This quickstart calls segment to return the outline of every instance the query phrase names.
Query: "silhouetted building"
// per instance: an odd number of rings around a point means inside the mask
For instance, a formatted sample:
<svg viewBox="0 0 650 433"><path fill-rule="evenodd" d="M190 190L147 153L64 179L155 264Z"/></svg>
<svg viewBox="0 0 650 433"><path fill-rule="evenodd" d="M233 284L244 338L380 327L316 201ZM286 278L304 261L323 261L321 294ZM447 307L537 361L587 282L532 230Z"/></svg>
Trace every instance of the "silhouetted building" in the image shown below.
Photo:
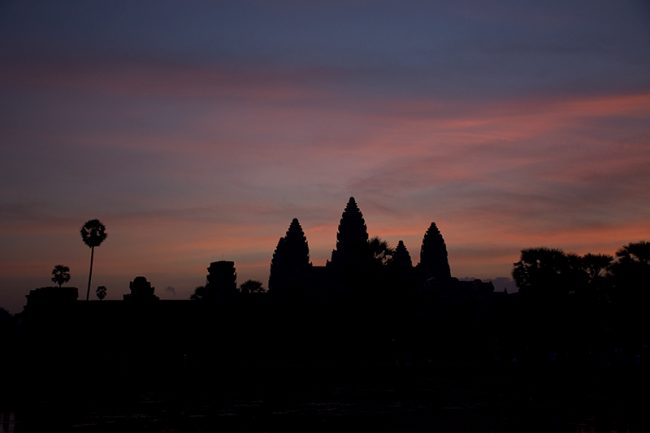
<svg viewBox="0 0 650 433"><path fill-rule="evenodd" d="M30 291L28 295L26 295L27 301L26 309L38 309L42 308L55 309L74 304L78 297L78 289L74 287L42 287Z"/></svg>
<svg viewBox="0 0 650 433"><path fill-rule="evenodd" d="M125 294L123 297L125 301L151 301L160 299L154 294L155 289L147 279L143 276L136 276L134 280L130 282L129 286L131 293L129 294Z"/></svg>
<svg viewBox="0 0 650 433"><path fill-rule="evenodd" d="M346 267L364 265L368 262L370 255L368 244L369 239L364 218L354 198L351 196L342 215L338 229L336 249L332 253L331 265Z"/></svg>
<svg viewBox="0 0 650 433"><path fill-rule="evenodd" d="M403 272L407 272L411 271L413 267L411 258L409 253L403 241L399 240L398 244L394 251L392 259L391 266L398 271Z"/></svg>
<svg viewBox="0 0 650 433"><path fill-rule="evenodd" d="M333 280L338 282L339 288L359 288L367 283L367 278L373 259L369 244L369 239L364 218L354 198L351 196L342 215L338 229L336 249L332 253L332 258L328 266L332 273Z"/></svg>
<svg viewBox="0 0 650 433"><path fill-rule="evenodd" d="M434 221L432 222L423 239L420 254L420 262L418 266L421 279L426 282L447 282L451 277L450 267L448 261L448 255L444 239Z"/></svg>
<svg viewBox="0 0 650 433"><path fill-rule="evenodd" d="M277 296L294 298L302 297L308 281L311 264L309 260L309 249L307 241L298 219L294 218L291 223L284 237L280 238L272 259L269 280L269 287L270 293Z"/></svg>
<svg viewBox="0 0 650 433"><path fill-rule="evenodd" d="M415 279L414 270L410 254L402 240L400 240L392 255L392 259L388 265L388 270L389 280L390 290L397 295L405 296L410 294L415 285Z"/></svg>
<svg viewBox="0 0 650 433"><path fill-rule="evenodd" d="M332 290L331 271L327 266L315 266L311 265L307 286L309 289L308 297L313 301L317 301L326 302L328 298L328 291Z"/></svg>
<svg viewBox="0 0 650 433"><path fill-rule="evenodd" d="M207 283L203 291L202 296L196 298L200 299L213 301L215 300L232 298L238 294L237 285L237 275L233 261L216 261L211 263L208 268Z"/></svg>

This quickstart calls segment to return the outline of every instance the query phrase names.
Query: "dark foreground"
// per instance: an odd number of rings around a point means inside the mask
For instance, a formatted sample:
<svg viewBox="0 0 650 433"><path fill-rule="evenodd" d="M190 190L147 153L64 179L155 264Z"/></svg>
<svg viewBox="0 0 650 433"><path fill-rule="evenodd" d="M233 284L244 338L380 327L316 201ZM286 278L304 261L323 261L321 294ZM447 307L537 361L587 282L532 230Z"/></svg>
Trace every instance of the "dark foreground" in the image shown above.
<svg viewBox="0 0 650 433"><path fill-rule="evenodd" d="M46 303L29 307L5 327L5 350L0 359L0 431L25 432L348 432L361 433L482 432L650 432L646 408L650 407L650 342L645 311L610 307L604 310L561 304L527 304L517 297L477 293L460 296L456 292L410 298L321 303L291 303L258 296L218 303L183 301Z"/></svg>
<svg viewBox="0 0 650 433"><path fill-rule="evenodd" d="M274 368L270 370L240 371L200 378L176 378L172 384L159 380L131 378L128 382L111 382L53 380L36 392L20 389L10 398L4 394L0 431L25 432L65 431L78 432L336 432L644 432L650 431L646 408L650 406L649 378L643 372L626 369L603 371L573 371L546 369L543 373L518 370L476 370L409 368L339 370Z"/></svg>

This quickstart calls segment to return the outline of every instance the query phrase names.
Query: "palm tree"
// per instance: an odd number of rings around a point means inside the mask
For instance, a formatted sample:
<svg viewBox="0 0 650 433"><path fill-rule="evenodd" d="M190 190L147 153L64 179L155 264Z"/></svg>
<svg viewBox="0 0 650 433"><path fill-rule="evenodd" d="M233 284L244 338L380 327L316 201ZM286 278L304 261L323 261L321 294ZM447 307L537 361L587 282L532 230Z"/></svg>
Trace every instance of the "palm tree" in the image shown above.
<svg viewBox="0 0 650 433"><path fill-rule="evenodd" d="M368 241L370 250L372 254L374 259L378 264L382 265L388 265L392 261L395 251L394 249L389 246L388 242L378 237L373 237Z"/></svg>
<svg viewBox="0 0 650 433"><path fill-rule="evenodd" d="M87 246L91 248L90 267L86 299L88 302L91 283L94 254L94 248L102 243L106 239L107 235L105 226L97 219L93 219L86 222L81 229L80 233L83 241Z"/></svg>
<svg viewBox="0 0 650 433"><path fill-rule="evenodd" d="M71 277L70 270L68 266L60 265L56 265L52 271L52 281L57 284L59 288L65 283L69 281Z"/></svg>

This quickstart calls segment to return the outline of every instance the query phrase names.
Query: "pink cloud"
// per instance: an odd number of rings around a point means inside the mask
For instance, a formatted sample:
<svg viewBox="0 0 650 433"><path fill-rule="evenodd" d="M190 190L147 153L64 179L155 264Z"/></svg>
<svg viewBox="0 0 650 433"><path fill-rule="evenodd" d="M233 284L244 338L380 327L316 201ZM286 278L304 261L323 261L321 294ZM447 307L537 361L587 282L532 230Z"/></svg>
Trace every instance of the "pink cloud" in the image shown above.
<svg viewBox="0 0 650 433"><path fill-rule="evenodd" d="M356 195L371 233L394 243L403 238L417 263L422 235L432 220L438 223L447 241L454 274L487 277L507 275L521 248L545 245L582 253L589 251L611 253L624 244L648 237L650 138L650 94L644 93L459 102L394 95L359 98L323 84L338 76L335 70L312 70L297 74L264 71L243 73L235 68L130 64L102 70L102 65L67 64L48 65L47 75L33 66L3 65L0 73L7 82L44 104L31 104L35 115L2 127L2 134L12 142L11 164L17 175L29 164L34 174L24 180L32 189L6 183L2 186L6 201L0 234L13 245L4 249L5 269L42 275L46 284L52 266L60 261L73 266L77 285L83 286L88 251L77 236L84 215L100 217L109 227L109 238L98 252L97 274L123 293L133 275L152 274L158 287L179 286L179 297L203 282L209 261L235 258L241 281L250 277L266 282L272 251L293 217L299 218L307 235L314 264L324 264L335 246L337 224L348 196ZM99 157L89 163L88 150ZM175 107L168 112L160 108L166 104Z"/></svg>

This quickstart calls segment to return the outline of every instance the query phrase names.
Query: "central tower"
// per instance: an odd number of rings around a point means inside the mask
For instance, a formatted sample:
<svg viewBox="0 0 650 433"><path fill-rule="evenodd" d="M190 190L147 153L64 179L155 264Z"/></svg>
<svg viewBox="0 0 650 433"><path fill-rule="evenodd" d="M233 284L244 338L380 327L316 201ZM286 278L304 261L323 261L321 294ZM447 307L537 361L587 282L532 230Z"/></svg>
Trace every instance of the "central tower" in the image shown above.
<svg viewBox="0 0 650 433"><path fill-rule="evenodd" d="M332 266L345 269L358 267L362 267L366 264L371 255L368 243L368 236L366 224L362 214L354 198L350 197L342 215L338 228L336 248L332 253Z"/></svg>

